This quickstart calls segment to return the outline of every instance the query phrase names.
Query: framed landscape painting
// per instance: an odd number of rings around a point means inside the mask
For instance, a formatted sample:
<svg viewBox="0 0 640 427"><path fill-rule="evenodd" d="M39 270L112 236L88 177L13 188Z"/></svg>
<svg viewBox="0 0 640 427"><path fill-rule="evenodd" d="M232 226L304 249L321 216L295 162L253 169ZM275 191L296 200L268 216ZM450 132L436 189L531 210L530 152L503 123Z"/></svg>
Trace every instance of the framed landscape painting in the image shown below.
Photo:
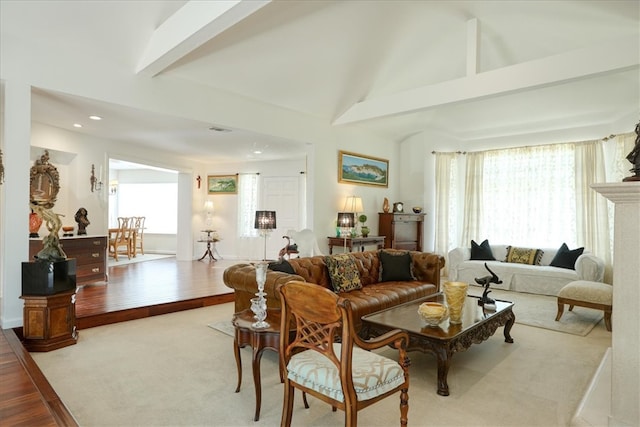
<svg viewBox="0 0 640 427"><path fill-rule="evenodd" d="M388 187L388 175L389 161L384 159L367 156L343 151L339 151L338 172L338 181L342 183L351 183L355 184Z"/></svg>
<svg viewBox="0 0 640 427"><path fill-rule="evenodd" d="M237 194L237 175L209 175L207 178L207 184L208 194Z"/></svg>

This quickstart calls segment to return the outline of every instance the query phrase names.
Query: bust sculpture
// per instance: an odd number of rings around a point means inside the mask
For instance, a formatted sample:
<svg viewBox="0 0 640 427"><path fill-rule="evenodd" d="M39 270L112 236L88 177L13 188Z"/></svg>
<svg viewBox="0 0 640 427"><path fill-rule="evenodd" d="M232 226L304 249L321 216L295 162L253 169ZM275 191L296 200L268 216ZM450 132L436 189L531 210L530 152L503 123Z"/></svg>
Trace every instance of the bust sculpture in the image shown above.
<svg viewBox="0 0 640 427"><path fill-rule="evenodd" d="M87 235L86 228L90 223L88 219L88 214L87 210L83 207L82 207L80 208L79 208L75 215L75 220L78 225L78 235Z"/></svg>
<svg viewBox="0 0 640 427"><path fill-rule="evenodd" d="M626 159L634 166L629 170L635 174L633 176L624 178L623 181L640 181L640 121L636 126L635 130L636 136L634 148L632 150L627 156Z"/></svg>

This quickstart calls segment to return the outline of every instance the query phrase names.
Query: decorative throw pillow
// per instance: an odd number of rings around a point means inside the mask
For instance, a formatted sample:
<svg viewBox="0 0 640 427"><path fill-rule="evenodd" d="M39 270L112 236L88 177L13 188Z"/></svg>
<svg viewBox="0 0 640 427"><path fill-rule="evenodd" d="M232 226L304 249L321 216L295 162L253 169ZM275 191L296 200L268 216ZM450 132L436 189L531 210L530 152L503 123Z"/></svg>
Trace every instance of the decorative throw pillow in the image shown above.
<svg viewBox="0 0 640 427"><path fill-rule="evenodd" d="M539 265L544 252L540 249L520 248L511 246L507 246L507 254L505 262L512 263L516 263L534 265Z"/></svg>
<svg viewBox="0 0 640 427"><path fill-rule="evenodd" d="M485 239L479 246L473 239L471 242L471 260L496 260L492 252L488 239Z"/></svg>
<svg viewBox="0 0 640 427"><path fill-rule="evenodd" d="M283 259L278 261L269 263L268 268L273 271L285 272L286 273L292 274L296 274L291 264L286 260Z"/></svg>
<svg viewBox="0 0 640 427"><path fill-rule="evenodd" d="M569 250L568 246L564 242L557 252L550 264L552 266L562 268L575 270L575 265L577 258L583 254L584 247L578 248L573 250Z"/></svg>
<svg viewBox="0 0 640 427"><path fill-rule="evenodd" d="M327 256L325 256L325 263L327 266L333 289L337 293L350 291L362 288L359 272L354 257L350 254L342 254Z"/></svg>
<svg viewBox="0 0 640 427"><path fill-rule="evenodd" d="M410 281L414 280L411 270L412 260L411 256L409 252L392 252L381 250L379 252L379 256L382 268L381 279L382 282L391 281Z"/></svg>

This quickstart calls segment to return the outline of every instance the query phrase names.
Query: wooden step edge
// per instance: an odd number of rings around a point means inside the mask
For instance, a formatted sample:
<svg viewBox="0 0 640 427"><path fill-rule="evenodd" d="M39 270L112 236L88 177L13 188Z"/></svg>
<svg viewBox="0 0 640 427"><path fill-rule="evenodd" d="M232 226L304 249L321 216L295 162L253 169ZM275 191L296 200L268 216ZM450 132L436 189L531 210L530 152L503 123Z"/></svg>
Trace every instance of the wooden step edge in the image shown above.
<svg viewBox="0 0 640 427"><path fill-rule="evenodd" d="M29 353L23 346L20 340L13 329L3 329L2 332L16 357L23 367L26 373L40 393L45 404L48 408L58 425L61 426L78 427L79 425L76 421L73 416L59 397Z"/></svg>

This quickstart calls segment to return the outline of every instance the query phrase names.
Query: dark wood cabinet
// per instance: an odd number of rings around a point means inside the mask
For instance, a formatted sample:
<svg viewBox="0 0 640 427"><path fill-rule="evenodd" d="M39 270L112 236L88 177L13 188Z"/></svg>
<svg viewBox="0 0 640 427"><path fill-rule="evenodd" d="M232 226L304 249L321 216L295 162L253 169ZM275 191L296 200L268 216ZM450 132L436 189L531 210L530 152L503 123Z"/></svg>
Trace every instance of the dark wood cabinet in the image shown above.
<svg viewBox="0 0 640 427"><path fill-rule="evenodd" d="M76 258L76 280L78 285L80 285L107 280L107 236L75 236L73 237L64 237L60 239L61 246L68 258ZM29 256L31 260L43 248L42 239L31 239L29 247Z"/></svg>
<svg viewBox="0 0 640 427"><path fill-rule="evenodd" d="M24 300L23 319L23 345L29 351L49 351L77 343L78 335L76 329L75 306L75 290L52 295L40 296L24 295L20 297Z"/></svg>
<svg viewBox="0 0 640 427"><path fill-rule="evenodd" d="M389 248L422 251L423 241L423 222L425 214L393 213L379 213L379 228L378 235L385 236L384 248Z"/></svg>

